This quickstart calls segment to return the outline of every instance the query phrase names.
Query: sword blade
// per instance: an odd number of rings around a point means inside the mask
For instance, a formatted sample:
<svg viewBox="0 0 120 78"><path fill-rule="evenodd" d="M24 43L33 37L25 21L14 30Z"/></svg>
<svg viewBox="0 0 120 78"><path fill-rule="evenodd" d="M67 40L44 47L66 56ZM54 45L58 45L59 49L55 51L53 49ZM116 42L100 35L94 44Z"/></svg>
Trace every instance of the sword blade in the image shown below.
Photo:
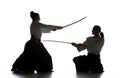
<svg viewBox="0 0 120 78"><path fill-rule="evenodd" d="M60 41L52 40L44 40L42 41L54 42L62 43L71 44L71 42Z"/></svg>
<svg viewBox="0 0 120 78"><path fill-rule="evenodd" d="M86 16L81 19L70 24L63 26L64 28L74 24L80 21L81 21L86 18Z"/></svg>

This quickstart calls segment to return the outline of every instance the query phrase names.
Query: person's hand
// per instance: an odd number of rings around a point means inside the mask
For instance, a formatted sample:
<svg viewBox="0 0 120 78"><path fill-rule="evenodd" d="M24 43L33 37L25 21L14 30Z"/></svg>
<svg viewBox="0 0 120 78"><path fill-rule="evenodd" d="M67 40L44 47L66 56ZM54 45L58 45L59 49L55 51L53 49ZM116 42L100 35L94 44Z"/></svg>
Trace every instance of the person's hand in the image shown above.
<svg viewBox="0 0 120 78"><path fill-rule="evenodd" d="M60 26L55 26L55 28L51 30L55 31L59 29L60 29L64 28Z"/></svg>
<svg viewBox="0 0 120 78"><path fill-rule="evenodd" d="M71 43L73 47L74 46L77 47L77 44L73 42Z"/></svg>
<svg viewBox="0 0 120 78"><path fill-rule="evenodd" d="M64 27L58 26L57 25L57 29L62 29Z"/></svg>

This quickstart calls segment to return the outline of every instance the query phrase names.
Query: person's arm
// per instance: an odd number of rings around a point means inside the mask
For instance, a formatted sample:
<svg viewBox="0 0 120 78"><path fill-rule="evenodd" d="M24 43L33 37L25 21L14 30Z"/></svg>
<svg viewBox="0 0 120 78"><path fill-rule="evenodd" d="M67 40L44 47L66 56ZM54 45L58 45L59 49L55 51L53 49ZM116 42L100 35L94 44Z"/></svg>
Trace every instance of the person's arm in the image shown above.
<svg viewBox="0 0 120 78"><path fill-rule="evenodd" d="M51 25L43 24L41 24L42 28L41 26L41 31L45 33L49 33L51 30L53 31L64 28L60 26Z"/></svg>
<svg viewBox="0 0 120 78"><path fill-rule="evenodd" d="M50 29L54 31L59 30L57 29L62 29L64 27L53 25L46 25L49 26Z"/></svg>
<svg viewBox="0 0 120 78"><path fill-rule="evenodd" d="M75 47L76 47L79 52L86 49L86 45L80 43L78 44L74 43L70 43Z"/></svg>

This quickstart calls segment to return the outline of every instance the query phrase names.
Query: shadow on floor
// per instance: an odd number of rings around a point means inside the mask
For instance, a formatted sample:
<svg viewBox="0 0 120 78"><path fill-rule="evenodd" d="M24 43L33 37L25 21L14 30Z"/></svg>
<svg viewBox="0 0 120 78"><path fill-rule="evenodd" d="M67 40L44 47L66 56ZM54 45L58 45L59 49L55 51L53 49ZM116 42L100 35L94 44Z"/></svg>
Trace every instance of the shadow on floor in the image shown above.
<svg viewBox="0 0 120 78"><path fill-rule="evenodd" d="M51 78L52 72L48 72L46 73L40 73L36 74L32 73L11 73L14 75L20 78Z"/></svg>
<svg viewBox="0 0 120 78"><path fill-rule="evenodd" d="M101 75L104 73L93 73L81 72L76 72L76 78L101 78Z"/></svg>

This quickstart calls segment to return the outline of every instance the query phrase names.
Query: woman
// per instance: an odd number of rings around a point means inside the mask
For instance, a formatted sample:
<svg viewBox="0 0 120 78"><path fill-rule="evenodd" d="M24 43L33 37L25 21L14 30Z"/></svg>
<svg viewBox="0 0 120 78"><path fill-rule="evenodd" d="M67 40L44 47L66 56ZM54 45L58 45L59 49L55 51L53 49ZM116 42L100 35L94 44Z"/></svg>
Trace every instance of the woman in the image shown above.
<svg viewBox="0 0 120 78"><path fill-rule="evenodd" d="M86 57L86 55L75 57L73 60L75 64L77 72L78 71L93 72L103 72L103 67L101 63L100 56L100 52L104 44L104 35L101 31L101 30L100 26L96 25L93 27L92 34L95 36L91 36L86 39L83 44L79 43L80 44L72 43L72 45L76 47L79 52L83 50L87 49L88 53Z"/></svg>
<svg viewBox="0 0 120 78"><path fill-rule="evenodd" d="M48 72L52 71L53 67L52 63L52 59L50 55L44 46L41 41L42 32L48 33L49 32L52 30L54 31L59 29L63 29L61 28L63 27L50 25L43 24L39 22L40 20L39 14L38 13L34 13L32 10L30 13L30 16L32 20L32 22L30 26L31 39L26 43L23 53L20 56L20 58L19 56L13 65L13 69L12 67L11 71L18 72L34 72L36 70L38 72Z"/></svg>

